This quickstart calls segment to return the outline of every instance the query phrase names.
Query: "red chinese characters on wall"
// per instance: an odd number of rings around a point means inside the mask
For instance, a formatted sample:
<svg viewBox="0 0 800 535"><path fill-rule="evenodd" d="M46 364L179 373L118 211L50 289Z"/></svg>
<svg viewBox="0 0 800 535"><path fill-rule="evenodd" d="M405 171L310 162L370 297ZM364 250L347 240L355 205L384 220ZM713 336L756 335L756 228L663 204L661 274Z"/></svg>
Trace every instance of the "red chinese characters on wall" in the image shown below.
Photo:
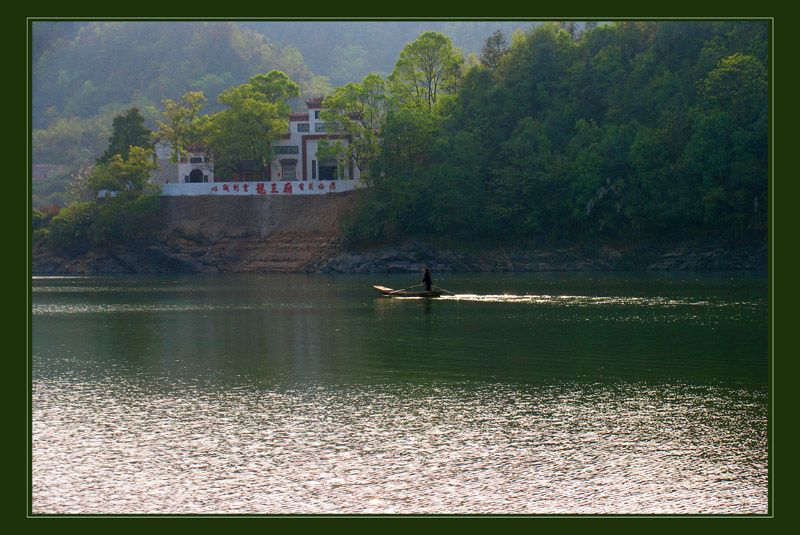
<svg viewBox="0 0 800 535"><path fill-rule="evenodd" d="M313 193L316 191L323 191L327 190L332 192L337 190L337 186L335 181L325 182L301 182L284 182L282 188L279 188L279 183L271 182L269 190L266 189L266 183L262 182L256 183L254 193L259 195L274 194L294 194L298 189L297 193L302 192ZM253 184L241 183L230 184L224 183L220 186L215 185L210 188L211 193L229 192L239 192L250 193L249 186Z"/></svg>

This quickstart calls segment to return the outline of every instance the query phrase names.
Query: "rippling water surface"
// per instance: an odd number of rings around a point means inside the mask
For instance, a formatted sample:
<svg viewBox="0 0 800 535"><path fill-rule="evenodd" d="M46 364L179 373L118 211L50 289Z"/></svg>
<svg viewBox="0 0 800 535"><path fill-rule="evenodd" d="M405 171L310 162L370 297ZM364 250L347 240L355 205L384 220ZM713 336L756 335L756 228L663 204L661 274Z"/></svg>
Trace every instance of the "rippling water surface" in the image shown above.
<svg viewBox="0 0 800 535"><path fill-rule="evenodd" d="M376 295L372 283L400 288L417 282L406 277L317 276L45 277L33 279L32 414L32 513L37 514L318 514L482 514L759 514L768 513L768 355L766 277L758 274L534 274L513 276L462 276L436 281L457 295L437 300L389 299Z"/></svg>

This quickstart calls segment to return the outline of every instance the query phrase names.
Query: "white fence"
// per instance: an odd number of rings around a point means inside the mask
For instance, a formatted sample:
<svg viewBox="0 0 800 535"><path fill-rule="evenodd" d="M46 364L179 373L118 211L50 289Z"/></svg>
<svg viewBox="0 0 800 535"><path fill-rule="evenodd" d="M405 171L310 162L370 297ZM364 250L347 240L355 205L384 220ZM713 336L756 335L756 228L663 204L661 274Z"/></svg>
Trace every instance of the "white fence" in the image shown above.
<svg viewBox="0 0 800 535"><path fill-rule="evenodd" d="M301 195L333 193L350 191L364 186L360 180L338 180L332 181L312 180L308 181L244 182L176 183L163 184L162 195L169 196L229 195Z"/></svg>

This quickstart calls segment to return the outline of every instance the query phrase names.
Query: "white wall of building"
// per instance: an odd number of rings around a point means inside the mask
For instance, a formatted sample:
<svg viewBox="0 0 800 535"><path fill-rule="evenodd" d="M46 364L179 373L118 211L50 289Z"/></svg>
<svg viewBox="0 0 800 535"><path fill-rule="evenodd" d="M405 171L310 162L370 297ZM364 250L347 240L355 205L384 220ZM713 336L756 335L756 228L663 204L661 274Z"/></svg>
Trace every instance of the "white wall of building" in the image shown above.
<svg viewBox="0 0 800 535"><path fill-rule="evenodd" d="M315 195L351 191L364 186L360 180L337 180L333 181L287 181L279 182L275 181L249 182L186 183L164 184L162 195L169 196L230 195Z"/></svg>

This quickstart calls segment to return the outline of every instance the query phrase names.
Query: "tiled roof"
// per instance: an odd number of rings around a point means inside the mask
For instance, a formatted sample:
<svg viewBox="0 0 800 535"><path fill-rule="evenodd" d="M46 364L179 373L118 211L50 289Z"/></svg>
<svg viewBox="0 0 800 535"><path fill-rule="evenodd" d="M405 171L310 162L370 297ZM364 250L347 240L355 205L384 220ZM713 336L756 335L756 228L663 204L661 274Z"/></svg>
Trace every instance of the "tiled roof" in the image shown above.
<svg viewBox="0 0 800 535"><path fill-rule="evenodd" d="M306 113L290 113L289 116L289 121L308 121L309 119L309 115L306 111Z"/></svg>
<svg viewBox="0 0 800 535"><path fill-rule="evenodd" d="M306 105L307 103L308 108L322 108L322 103L325 97L313 97L313 98L306 100Z"/></svg>

